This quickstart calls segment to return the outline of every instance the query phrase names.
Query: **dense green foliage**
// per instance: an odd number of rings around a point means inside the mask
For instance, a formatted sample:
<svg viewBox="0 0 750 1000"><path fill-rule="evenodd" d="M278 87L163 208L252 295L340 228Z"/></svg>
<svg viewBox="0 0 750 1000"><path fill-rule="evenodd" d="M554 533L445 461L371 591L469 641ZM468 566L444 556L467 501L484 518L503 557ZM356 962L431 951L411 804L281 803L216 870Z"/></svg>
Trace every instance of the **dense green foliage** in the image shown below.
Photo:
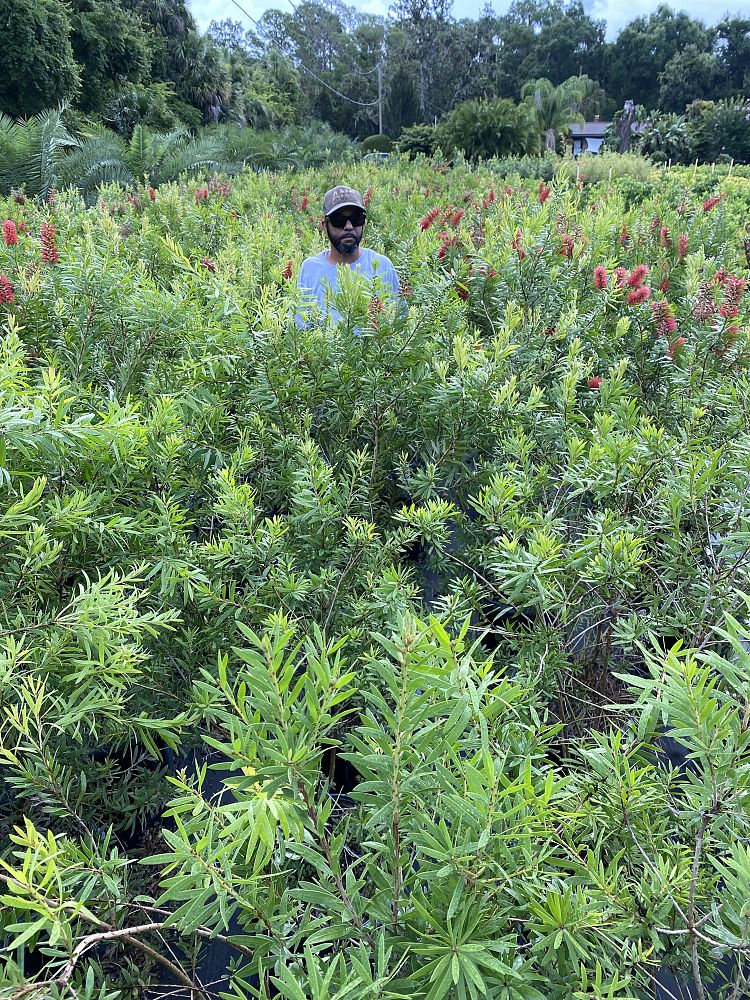
<svg viewBox="0 0 750 1000"><path fill-rule="evenodd" d="M750 20L727 14L713 27L663 4L651 15L634 19L611 41L605 41L605 23L589 14L579 0L516 0L501 17L487 6L476 19L455 20L450 0L396 0L387 18L364 13L338 0L305 0L286 9L270 9L258 20L212 22L203 33L183 0L73 0L65 5L46 0L5 0L4 49L9 69L0 85L0 114L28 118L59 100L69 100L81 124L106 123L127 140L138 123L160 131L220 123L267 129L321 120L337 131L362 139L378 130L381 113L384 132L397 138L403 128L445 117L464 102L521 100L524 86L544 78L555 89L575 76L584 92L574 112L608 119L629 99L649 110L681 115L692 100L722 101L747 92L750 63Z"/></svg>
<svg viewBox="0 0 750 1000"><path fill-rule="evenodd" d="M750 775L747 626L750 585L750 348L746 305L748 179L692 168L637 174L628 158L619 176L603 158L542 183L482 167L392 157L382 164L102 189L91 208L77 191L6 198L0 260L0 926L8 944L0 956L3 997L135 997L152 983L193 984L196 951L213 937L227 938L236 956L231 995L320 1000L389 997L554 1000L650 997L661 964L706 984L723 956L734 956L726 996L747 989ZM343 320L296 328L294 274L322 239L316 225L322 192L343 180L368 193L367 243L396 261L409 314L345 279L337 301ZM689 766L672 769L662 753L668 737L683 747Z"/></svg>

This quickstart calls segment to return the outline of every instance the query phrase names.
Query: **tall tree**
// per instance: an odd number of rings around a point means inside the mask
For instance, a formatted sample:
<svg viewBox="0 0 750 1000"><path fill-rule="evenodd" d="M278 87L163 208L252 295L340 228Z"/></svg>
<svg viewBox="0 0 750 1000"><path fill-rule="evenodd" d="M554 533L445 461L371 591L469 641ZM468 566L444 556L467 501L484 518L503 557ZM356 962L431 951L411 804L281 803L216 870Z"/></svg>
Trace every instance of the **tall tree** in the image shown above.
<svg viewBox="0 0 750 1000"><path fill-rule="evenodd" d="M524 102L534 113L540 132L544 137L544 145L547 150L555 151L558 139L567 126L576 121L583 121L583 117L576 109L582 101L585 94L585 87L581 78L573 77L564 83L555 87L546 77L526 83L522 89L522 95Z"/></svg>
<svg viewBox="0 0 750 1000"><path fill-rule="evenodd" d="M699 52L711 52L713 47L713 33L700 21L693 19L685 12L675 13L664 3L647 18L640 17L629 23L609 47L600 80L607 91L620 106L629 99L648 108L655 108L659 102L659 75L674 56L691 45Z"/></svg>
<svg viewBox="0 0 750 1000"><path fill-rule="evenodd" d="M54 0L14 0L3 4L3 54L4 70L0 77L0 112L15 117L29 117L76 93L80 80L79 69L75 61L71 41L71 25L66 6Z"/></svg>
<svg viewBox="0 0 750 1000"><path fill-rule="evenodd" d="M746 94L750 89L750 19L726 17L716 27L716 50L720 65L720 76L718 81L724 92L723 96L732 96L738 94Z"/></svg>
<svg viewBox="0 0 750 1000"><path fill-rule="evenodd" d="M688 104L696 100L706 100L715 97L721 68L718 58L711 52L701 51L692 43L673 55L659 75L658 107L664 111L682 114Z"/></svg>
<svg viewBox="0 0 750 1000"><path fill-rule="evenodd" d="M85 111L99 111L112 92L126 83L139 83L149 77L151 66L151 45L142 21L135 12L123 8L119 3L112 0L74 0L70 3L71 19L71 40L75 59L80 66L81 88L78 106Z"/></svg>

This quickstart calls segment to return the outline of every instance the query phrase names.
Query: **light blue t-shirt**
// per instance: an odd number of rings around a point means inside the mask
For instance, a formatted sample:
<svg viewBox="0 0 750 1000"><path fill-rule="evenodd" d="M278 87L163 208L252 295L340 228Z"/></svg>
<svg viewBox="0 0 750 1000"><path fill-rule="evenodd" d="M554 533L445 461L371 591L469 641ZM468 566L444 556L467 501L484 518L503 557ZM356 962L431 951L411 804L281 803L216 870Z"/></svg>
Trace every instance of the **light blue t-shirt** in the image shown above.
<svg viewBox="0 0 750 1000"><path fill-rule="evenodd" d="M334 264L329 261L327 250L305 260L299 274L297 286L301 293L301 303L296 315L296 322L301 328L310 324L309 313L319 307L323 314L327 314L337 322L341 317L339 312L326 301L338 288L340 269L346 267L368 279L378 278L384 290L397 299L400 292L399 280L392 263L387 257L368 248L361 248L359 258L351 264Z"/></svg>

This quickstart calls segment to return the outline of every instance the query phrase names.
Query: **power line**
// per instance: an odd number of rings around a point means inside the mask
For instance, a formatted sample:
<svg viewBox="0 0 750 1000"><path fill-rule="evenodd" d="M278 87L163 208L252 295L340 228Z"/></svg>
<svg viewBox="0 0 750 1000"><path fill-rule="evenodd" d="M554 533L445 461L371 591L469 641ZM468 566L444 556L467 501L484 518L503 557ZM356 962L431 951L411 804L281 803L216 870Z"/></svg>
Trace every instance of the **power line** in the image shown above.
<svg viewBox="0 0 750 1000"><path fill-rule="evenodd" d="M356 101L332 87L314 73L303 64L293 55L281 46L277 45L281 50L285 54L301 69L314 79L321 85L342 99L354 105L361 107L374 107L378 105L379 101L365 102ZM248 18L256 25L261 34L265 36L267 41L271 41L268 37L267 33L255 18L247 12L237 0L232 0L235 6Z"/></svg>
<svg viewBox="0 0 750 1000"><path fill-rule="evenodd" d="M377 72L378 70L378 64L371 69L366 71L357 70L357 76L365 77ZM292 8L295 14L299 14L298 8L292 0L286 0ZM318 33L317 38L318 41L322 41L322 38Z"/></svg>

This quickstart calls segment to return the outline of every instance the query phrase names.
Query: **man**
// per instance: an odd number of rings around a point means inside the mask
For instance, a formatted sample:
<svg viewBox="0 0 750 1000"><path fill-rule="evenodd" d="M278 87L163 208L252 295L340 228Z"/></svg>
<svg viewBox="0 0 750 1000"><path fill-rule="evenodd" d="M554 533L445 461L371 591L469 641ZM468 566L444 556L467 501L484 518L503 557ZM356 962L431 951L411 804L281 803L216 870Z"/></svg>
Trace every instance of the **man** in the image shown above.
<svg viewBox="0 0 750 1000"><path fill-rule="evenodd" d="M346 267L371 281L377 279L378 289L395 298L399 297L399 281L392 263L387 257L360 245L367 219L362 197L356 190L344 185L339 185L326 192L323 202L323 215L321 227L327 236L330 246L318 254L305 260L300 271L297 286L301 293L302 302L296 316L297 326L310 326L311 311L317 307L337 321L341 315L331 304L331 296L338 288L340 269Z"/></svg>

